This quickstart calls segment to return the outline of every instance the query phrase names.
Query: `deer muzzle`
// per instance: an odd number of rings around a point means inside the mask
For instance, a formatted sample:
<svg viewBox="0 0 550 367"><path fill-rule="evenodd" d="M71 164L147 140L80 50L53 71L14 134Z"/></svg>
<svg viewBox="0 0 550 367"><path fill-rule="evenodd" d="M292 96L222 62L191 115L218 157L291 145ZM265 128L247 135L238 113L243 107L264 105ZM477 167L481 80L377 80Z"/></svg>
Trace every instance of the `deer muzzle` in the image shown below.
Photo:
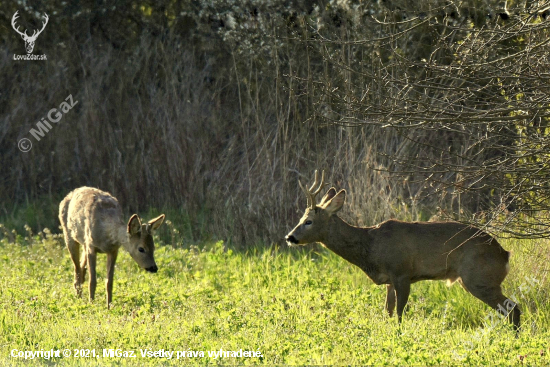
<svg viewBox="0 0 550 367"><path fill-rule="evenodd" d="M155 265L154 265L150 267L145 269L147 271L152 273L156 273L158 271L158 267Z"/></svg>
<svg viewBox="0 0 550 367"><path fill-rule="evenodd" d="M289 246L297 245L300 242L292 235L287 235L285 238Z"/></svg>

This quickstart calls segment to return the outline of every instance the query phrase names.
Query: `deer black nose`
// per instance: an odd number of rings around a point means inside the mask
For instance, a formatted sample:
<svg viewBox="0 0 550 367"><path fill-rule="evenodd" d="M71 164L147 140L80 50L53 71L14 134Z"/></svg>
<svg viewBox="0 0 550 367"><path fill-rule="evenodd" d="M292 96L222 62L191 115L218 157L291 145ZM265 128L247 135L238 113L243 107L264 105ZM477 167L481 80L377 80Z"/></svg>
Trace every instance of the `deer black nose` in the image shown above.
<svg viewBox="0 0 550 367"><path fill-rule="evenodd" d="M148 268L146 268L146 271L153 273L156 273L158 271L158 267L155 265L153 266L152 266Z"/></svg>
<svg viewBox="0 0 550 367"><path fill-rule="evenodd" d="M286 239L288 242L295 244L298 244L299 241L292 235L289 236L287 236Z"/></svg>

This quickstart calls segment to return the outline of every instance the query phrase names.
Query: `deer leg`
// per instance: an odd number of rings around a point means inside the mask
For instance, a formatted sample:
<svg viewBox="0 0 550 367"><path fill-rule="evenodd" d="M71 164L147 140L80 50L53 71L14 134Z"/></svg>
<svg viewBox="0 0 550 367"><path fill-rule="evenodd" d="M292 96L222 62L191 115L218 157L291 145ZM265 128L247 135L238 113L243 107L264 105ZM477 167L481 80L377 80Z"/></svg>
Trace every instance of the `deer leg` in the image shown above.
<svg viewBox="0 0 550 367"><path fill-rule="evenodd" d="M97 285L96 276L96 252L93 246L87 245L87 261L89 277L89 281L90 301L93 301L95 297L96 283Z"/></svg>
<svg viewBox="0 0 550 367"><path fill-rule="evenodd" d="M112 296L113 282L115 266L116 261L118 253L118 249L111 253L107 253L107 277L106 281L107 299L107 307L109 310L112 300Z"/></svg>
<svg viewBox="0 0 550 367"><path fill-rule="evenodd" d="M503 295L500 285L498 286L490 286L474 284L469 283L463 279L463 287L473 295L503 315L508 317L508 321L512 324L515 331L519 333L521 312L518 305L510 299Z"/></svg>
<svg viewBox="0 0 550 367"><path fill-rule="evenodd" d="M387 287L387 293L385 306L386 310L389 314L390 318L391 316L392 318L395 307L396 301L396 295L394 286L392 284L388 284Z"/></svg>
<svg viewBox="0 0 550 367"><path fill-rule="evenodd" d="M80 271L79 276L80 274L80 280L81 284L84 283L85 279L85 275L87 270L87 256L86 254L81 258L80 263Z"/></svg>
<svg viewBox="0 0 550 367"><path fill-rule="evenodd" d="M398 322L401 323L403 313L405 307L407 303L410 292L410 279L406 278L400 278L393 282L393 287L394 285L397 301L397 308Z"/></svg>
<svg viewBox="0 0 550 367"><path fill-rule="evenodd" d="M461 272L462 284L465 289L473 295L503 315L508 317L509 322L513 325L515 331L519 333L520 323L520 318L521 312L518 305L510 299L503 295L500 285L507 274L507 262L496 263L490 264L493 266L476 266L482 262L477 260L475 257L471 267L465 269Z"/></svg>
<svg viewBox="0 0 550 367"><path fill-rule="evenodd" d="M82 286L83 278L80 277L81 270L79 262L80 262L80 244L65 234L65 239L67 247L70 253L71 258L74 266L74 287L76 291L78 297L81 297L82 293Z"/></svg>

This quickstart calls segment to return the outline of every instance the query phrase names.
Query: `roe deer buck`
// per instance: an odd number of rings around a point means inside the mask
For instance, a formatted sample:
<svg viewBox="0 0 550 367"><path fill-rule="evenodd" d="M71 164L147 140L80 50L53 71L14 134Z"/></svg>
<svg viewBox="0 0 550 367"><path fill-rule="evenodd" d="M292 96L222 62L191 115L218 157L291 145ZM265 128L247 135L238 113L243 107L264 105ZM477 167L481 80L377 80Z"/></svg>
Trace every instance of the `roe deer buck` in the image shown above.
<svg viewBox="0 0 550 367"><path fill-rule="evenodd" d="M397 312L399 324L409 296L411 283L423 280L447 279L449 285L457 280L470 293L501 313L507 316L517 332L520 326L520 313L519 306L502 294L501 285L508 272L510 253L504 250L496 240L489 235L476 228L455 222L414 222L410 223L393 220L389 220L376 226L363 228L350 225L335 215L344 205L346 190L337 191L331 187L317 206L315 199L324 186L324 171L320 184L318 180L318 172L315 170L315 182L308 190L299 183L307 198L308 206L298 225L285 237L290 246L318 242L361 269L377 284L387 284L386 309L392 317L397 297Z"/></svg>
<svg viewBox="0 0 550 367"><path fill-rule="evenodd" d="M95 188L81 187L70 192L60 203L59 217L63 230L66 244L74 264L74 286L79 297L82 293L82 284L84 280L87 265L89 272L89 298L91 302L95 299L96 279L96 253L107 253L107 277L106 281L107 297L107 306L109 309L112 299L112 289L115 264L120 246L124 247L135 261L143 268L149 272L156 273L158 269L154 259L154 244L152 236L152 232L160 227L166 215L163 214L143 225L136 213L132 216L126 226L123 220L121 208L116 198L110 194ZM84 247L84 256L80 260L80 246Z"/></svg>

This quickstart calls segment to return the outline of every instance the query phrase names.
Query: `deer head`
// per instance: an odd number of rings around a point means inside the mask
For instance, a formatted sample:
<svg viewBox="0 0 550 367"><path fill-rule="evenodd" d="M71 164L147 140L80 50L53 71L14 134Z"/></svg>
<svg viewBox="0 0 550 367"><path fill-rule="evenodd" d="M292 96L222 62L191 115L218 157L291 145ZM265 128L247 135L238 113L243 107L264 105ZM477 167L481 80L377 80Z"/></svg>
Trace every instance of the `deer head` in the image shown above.
<svg viewBox="0 0 550 367"><path fill-rule="evenodd" d="M40 35L45 28L47 24L49 19L47 14L45 12L44 15L45 21L40 31L34 30L33 35L29 36L24 32L19 31L19 26L16 27L16 20L18 17L18 11L12 16L12 21L11 23L13 28L17 33L21 35L25 43L25 47L28 54L32 53L37 37Z"/></svg>
<svg viewBox="0 0 550 367"><path fill-rule="evenodd" d="M156 273L158 269L154 259L154 252L155 248L152 235L161 225L164 222L165 216L164 214L143 224L137 214L134 214L130 219L128 223L129 243L126 247L132 258L137 262L139 266L152 273Z"/></svg>
<svg viewBox="0 0 550 367"><path fill-rule="evenodd" d="M313 184L309 189L302 186L301 182L298 183L306 195L308 205L304 214L298 224L286 237L289 246L298 245L303 245L314 242L323 242L328 228L328 223L331 216L340 210L345 200L345 189L337 193L334 187L329 189L317 206L316 201L316 197L321 191L325 185L324 180L324 170L322 174L321 182L319 184L317 169L315 172L315 180Z"/></svg>

